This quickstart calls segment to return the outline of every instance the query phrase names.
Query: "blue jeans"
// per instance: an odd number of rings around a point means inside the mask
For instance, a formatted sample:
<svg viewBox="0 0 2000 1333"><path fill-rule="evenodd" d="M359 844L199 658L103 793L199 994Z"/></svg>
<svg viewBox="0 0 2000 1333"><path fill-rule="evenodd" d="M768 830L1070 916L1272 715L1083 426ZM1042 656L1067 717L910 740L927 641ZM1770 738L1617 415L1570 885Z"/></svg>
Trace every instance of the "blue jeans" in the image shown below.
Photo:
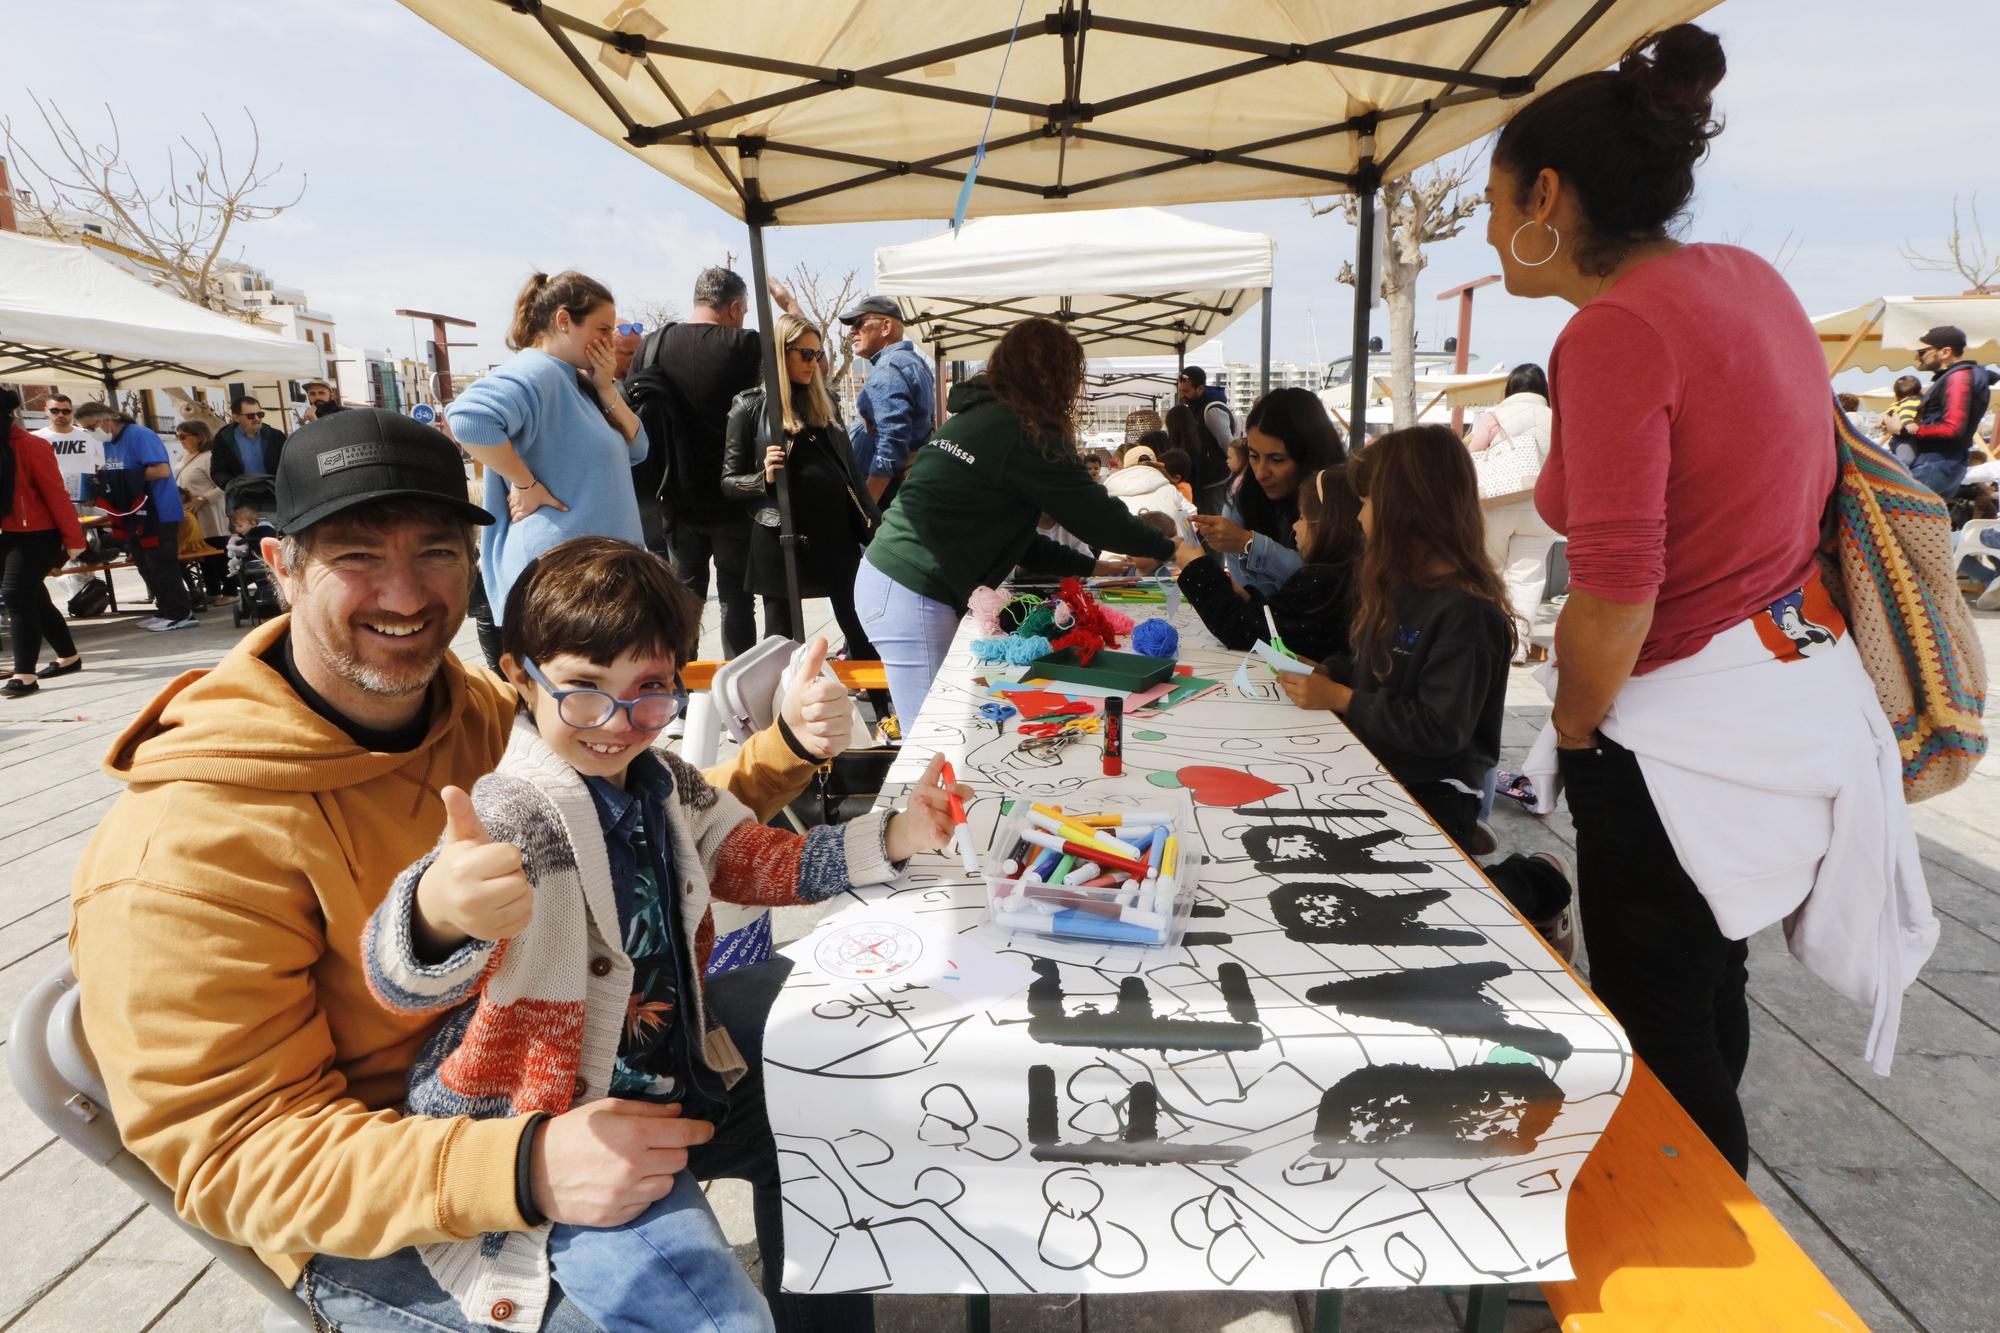
<svg viewBox="0 0 2000 1333"><path fill-rule="evenodd" d="M467 1321L453 1298L435 1282L414 1248L406 1248L379 1259L361 1260L316 1254L294 1290L309 1303L326 1326L353 1333L505 1333L495 1325ZM541 1327L542 1333L604 1333L559 1289L552 1290Z"/></svg>
<svg viewBox="0 0 2000 1333"><path fill-rule="evenodd" d="M556 1285L606 1333L643 1333L668 1327L689 1333L769 1333L774 1327L767 1303L737 1261L690 1169L680 1172L671 1191L634 1220L621 1226L598 1229L557 1224L550 1230L549 1249Z"/></svg>
<svg viewBox="0 0 2000 1333"><path fill-rule="evenodd" d="M872 1297L865 1295L798 1296L782 1294L783 1240L779 1166L764 1102L761 1059L764 1022L791 966L789 959L778 957L710 979L705 989L708 1010L728 1031L751 1070L730 1092L730 1105L710 1142L690 1150L688 1171L698 1182L727 1177L751 1184L756 1235L763 1262L764 1296L780 1333L873 1333ZM308 1282L318 1307L341 1329L437 1333L488 1333L489 1325L468 1323L424 1267L412 1248L379 1259L363 1261L316 1255L297 1290L306 1297ZM541 1333L605 1333L558 1284L546 1311ZM661 1308L655 1327L675 1331L692 1326L682 1307ZM702 1196L679 1179L668 1199L688 1191L684 1204ZM654 1283L655 1294L670 1290L662 1281Z"/></svg>
<svg viewBox="0 0 2000 1333"><path fill-rule="evenodd" d="M1910 467L1910 472L1915 479L1947 500L1952 499L1957 493L1970 466L1969 452L1954 456L1935 453L1919 453Z"/></svg>
<svg viewBox="0 0 2000 1333"><path fill-rule="evenodd" d="M884 665L895 712L905 733L915 721L957 631L960 616L951 608L908 589L874 567L864 556L855 579L855 612Z"/></svg>

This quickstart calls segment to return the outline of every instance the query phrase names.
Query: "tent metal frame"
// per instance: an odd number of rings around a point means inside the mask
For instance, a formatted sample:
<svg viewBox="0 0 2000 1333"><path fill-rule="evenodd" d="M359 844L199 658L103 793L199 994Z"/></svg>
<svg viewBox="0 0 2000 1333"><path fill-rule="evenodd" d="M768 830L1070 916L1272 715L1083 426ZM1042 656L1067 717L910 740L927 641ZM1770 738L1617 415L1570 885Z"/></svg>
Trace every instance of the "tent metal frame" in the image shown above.
<svg viewBox="0 0 2000 1333"><path fill-rule="evenodd" d="M137 359L69 352L0 339L0 382L30 382L39 374L48 374L61 383L93 382L102 385L108 394L115 395L124 380L134 375L163 370L186 375L190 382L227 382L248 377L240 369L202 370L177 362L154 359Z"/></svg>
<svg viewBox="0 0 2000 1333"><path fill-rule="evenodd" d="M735 196L750 232L754 290L761 328L773 328L764 261L763 227L784 224L786 209L897 177L923 176L958 185L982 144L976 141L916 160L898 160L758 135L713 133L711 127L852 89L1004 111L1033 119L1032 128L985 142L988 154L1035 141L1057 139L1053 179L1037 182L980 169L979 186L1052 200L1071 200L1119 184L1220 162L1281 177L1299 194L1349 192L1358 196L1351 434L1360 439L1366 428L1369 299L1374 276L1375 193L1434 115L1451 106L1532 95L1550 69L1618 3L1595 0L1526 72L1496 73L1477 68L1529 0L1456 0L1419 13L1303 43L1284 43L1098 14L1089 0L1064 0L1023 23L853 69L711 48L610 29L546 0L488 0L538 26L624 129L624 141L636 148L679 145L704 153ZM1093 121L1199 88L1209 89L1301 63L1393 74L1436 84L1426 97L1230 147L1193 147L1093 127ZM1089 34L1095 32L1241 54L1234 64L1090 103L1081 97ZM1008 47L1014 60L1061 59L1065 97L1054 104L928 84L902 77L925 67ZM694 111L667 80L656 57L796 78L792 87ZM1360 53L1356 47L1483 14L1493 19L1457 64L1385 59ZM632 61L677 114L673 120L643 124L622 104L578 45L598 43ZM789 195L770 197L759 187L758 164L766 153L851 165L856 175ZM1155 154L1156 162L1088 179L1069 179L1067 146L1071 141L1104 143ZM1357 169L1345 172L1274 159L1269 152L1347 134L1357 137ZM780 528L795 625L801 628L788 481L779 471ZM782 438L776 339L764 338L768 441Z"/></svg>

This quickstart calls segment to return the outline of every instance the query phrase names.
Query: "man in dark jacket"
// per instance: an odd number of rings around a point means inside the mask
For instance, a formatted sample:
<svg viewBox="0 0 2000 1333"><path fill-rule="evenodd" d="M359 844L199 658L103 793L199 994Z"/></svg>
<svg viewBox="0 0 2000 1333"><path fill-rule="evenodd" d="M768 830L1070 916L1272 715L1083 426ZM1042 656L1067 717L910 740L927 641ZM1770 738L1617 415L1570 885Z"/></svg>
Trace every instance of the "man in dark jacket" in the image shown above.
<svg viewBox="0 0 2000 1333"><path fill-rule="evenodd" d="M216 433L211 444L211 476L217 486L226 488L230 481L245 475L275 476L287 435L264 423L265 413L258 399L247 395L238 395L231 403L231 422Z"/></svg>
<svg viewBox="0 0 2000 1333"><path fill-rule="evenodd" d="M345 404L340 400L331 384L326 380L314 379L306 382L303 386L308 405L302 414L302 422L308 422L322 419L346 409Z"/></svg>
<svg viewBox="0 0 2000 1333"><path fill-rule="evenodd" d="M1893 439L1909 444L1917 453L1910 470L1914 477L1949 501L1955 496L1969 467L1969 454L1978 441L1977 429L1986 412L1995 377L1986 367L1963 359L1967 343L1966 332L1955 326L1941 324L1920 335L1917 367L1932 374L1932 382L1920 405L1916 421L1902 423Z"/></svg>
<svg viewBox="0 0 2000 1333"><path fill-rule="evenodd" d="M751 522L739 503L723 494L724 425L734 397L762 381L762 344L758 331L743 328L751 304L747 284L732 270L713 266L697 276L690 317L646 335L632 359L623 388L653 444L648 461L633 470L649 546L657 550L663 536L676 572L699 599L708 597L710 561L715 565L724 655L734 658L757 641L753 595L745 588ZM779 311L797 312L791 293L773 279L769 287Z"/></svg>

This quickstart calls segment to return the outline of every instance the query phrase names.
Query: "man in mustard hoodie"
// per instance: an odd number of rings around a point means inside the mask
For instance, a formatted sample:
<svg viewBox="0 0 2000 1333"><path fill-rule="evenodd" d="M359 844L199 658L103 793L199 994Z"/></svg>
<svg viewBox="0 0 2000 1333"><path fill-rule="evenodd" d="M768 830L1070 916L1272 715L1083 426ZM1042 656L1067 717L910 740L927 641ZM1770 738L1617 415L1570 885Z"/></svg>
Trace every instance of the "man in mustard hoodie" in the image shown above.
<svg viewBox="0 0 2000 1333"><path fill-rule="evenodd" d="M604 1226L658 1199L714 1128L664 1107L608 1098L556 1117L480 1120L399 1116L409 1065L435 1019L391 1012L369 994L360 953L363 927L400 870L430 850L446 823L440 789L470 786L501 758L517 704L506 683L461 665L447 648L463 620L474 570L472 526L492 519L467 500L459 452L442 434L388 411L351 410L301 428L286 450L276 482L283 540L265 543L290 611L249 633L214 670L184 674L153 700L114 745L105 770L129 785L87 847L75 875L70 946L87 1030L125 1143L173 1188L182 1217L214 1235L253 1248L286 1282L298 1284L314 1254L378 1261L341 1267L382 1305L436 1318L409 1247L557 1221ZM767 819L846 741L847 701L830 682L795 690L780 721L707 776ZM542 1328L578 1327L557 1293ZM519 1328L497 1305L490 1324Z"/></svg>

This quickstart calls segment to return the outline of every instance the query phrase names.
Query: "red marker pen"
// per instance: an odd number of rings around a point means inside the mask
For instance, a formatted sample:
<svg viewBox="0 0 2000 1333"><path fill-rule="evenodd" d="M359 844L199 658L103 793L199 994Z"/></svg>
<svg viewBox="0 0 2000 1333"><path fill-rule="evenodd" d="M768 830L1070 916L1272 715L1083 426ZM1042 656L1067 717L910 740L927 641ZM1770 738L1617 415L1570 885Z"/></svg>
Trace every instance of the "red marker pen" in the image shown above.
<svg viewBox="0 0 2000 1333"><path fill-rule="evenodd" d="M1122 716L1124 699L1114 696L1105 699L1103 725L1103 760L1102 771L1105 776L1118 776L1122 774Z"/></svg>

